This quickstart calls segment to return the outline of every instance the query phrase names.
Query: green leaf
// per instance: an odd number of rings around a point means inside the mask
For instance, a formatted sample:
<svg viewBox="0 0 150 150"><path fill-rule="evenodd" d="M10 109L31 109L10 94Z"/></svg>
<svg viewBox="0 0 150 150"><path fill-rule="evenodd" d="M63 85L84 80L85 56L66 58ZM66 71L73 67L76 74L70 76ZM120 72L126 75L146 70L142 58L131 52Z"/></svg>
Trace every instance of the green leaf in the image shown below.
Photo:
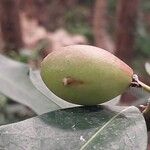
<svg viewBox="0 0 150 150"><path fill-rule="evenodd" d="M120 95L102 104L104 105L108 106L106 105L111 106L115 106L120 105L120 101L121 95Z"/></svg>
<svg viewBox="0 0 150 150"><path fill-rule="evenodd" d="M0 55L0 92L7 96L8 97L31 108L32 109L38 114L42 114L47 112L61 108L62 107L58 105L52 101L36 89L32 83L29 78L29 66L25 64L12 60L2 55Z"/></svg>
<svg viewBox="0 0 150 150"><path fill-rule="evenodd" d="M146 62L148 63L145 63L145 67L148 74L150 75L150 63Z"/></svg>
<svg viewBox="0 0 150 150"><path fill-rule="evenodd" d="M85 107L78 107L61 110L54 111L40 116L17 123L7 125L0 127L0 149L13 149L18 150L23 149L46 150L50 149L53 150L109 150L124 149L131 150L129 149L140 150L145 150L147 146L147 131L144 119L142 115L136 107L119 107L115 106L111 107L101 106Z"/></svg>
<svg viewBox="0 0 150 150"><path fill-rule="evenodd" d="M55 103L63 108L73 107L77 106L77 105L67 102L62 99L58 97L49 90L44 83L40 75L40 71L38 70L34 70L30 69L30 79L33 84L37 89L38 90L48 98Z"/></svg>
<svg viewBox="0 0 150 150"><path fill-rule="evenodd" d="M5 96L1 93L0 94L0 109L4 108L7 103L7 97Z"/></svg>

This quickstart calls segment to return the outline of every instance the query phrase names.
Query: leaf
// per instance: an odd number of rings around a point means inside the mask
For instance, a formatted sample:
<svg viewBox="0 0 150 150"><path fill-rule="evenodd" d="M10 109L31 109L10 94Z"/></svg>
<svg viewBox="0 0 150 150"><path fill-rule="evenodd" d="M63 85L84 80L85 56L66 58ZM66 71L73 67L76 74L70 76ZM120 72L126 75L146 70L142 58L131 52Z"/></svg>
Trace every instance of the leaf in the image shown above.
<svg viewBox="0 0 150 150"><path fill-rule="evenodd" d="M8 97L31 108L32 109L38 114L42 114L47 112L61 108L62 107L58 105L49 99L35 88L31 81L30 81L28 73L29 73L29 66L25 64L14 61L2 55L0 55L0 92L7 96Z"/></svg>
<svg viewBox="0 0 150 150"><path fill-rule="evenodd" d="M77 105L67 102L62 99L58 97L54 94L47 88L40 75L40 71L38 70L34 70L30 69L30 74L29 72L30 76L30 79L33 84L37 89L38 90L48 98L55 103L63 108L65 108L77 106Z"/></svg>
<svg viewBox="0 0 150 150"><path fill-rule="evenodd" d="M115 106L120 105L120 101L121 95L120 95L102 104L104 105L108 106L106 105L111 106Z"/></svg>
<svg viewBox="0 0 150 150"><path fill-rule="evenodd" d="M23 149L46 150L94 150L109 150L124 149L131 150L129 149L141 150L145 150L147 146L147 132L145 123L144 119L142 115L136 107L117 107L119 106L108 107L100 105L101 106L85 107L78 107L61 110L54 111L40 116L17 123L6 125L0 127L0 149L13 149L18 150Z"/></svg>
<svg viewBox="0 0 150 150"><path fill-rule="evenodd" d="M145 67L148 74L150 75L150 63L146 62L148 63L145 63Z"/></svg>

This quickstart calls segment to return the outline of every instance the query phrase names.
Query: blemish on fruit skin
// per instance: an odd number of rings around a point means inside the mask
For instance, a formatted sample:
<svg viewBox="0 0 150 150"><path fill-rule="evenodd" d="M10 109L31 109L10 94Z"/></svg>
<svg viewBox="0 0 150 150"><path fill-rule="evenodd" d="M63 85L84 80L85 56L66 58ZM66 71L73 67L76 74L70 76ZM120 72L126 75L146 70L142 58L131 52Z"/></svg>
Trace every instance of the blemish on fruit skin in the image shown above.
<svg viewBox="0 0 150 150"><path fill-rule="evenodd" d="M62 82L64 86L73 85L79 85L85 83L83 81L75 79L71 77L64 77L62 81Z"/></svg>

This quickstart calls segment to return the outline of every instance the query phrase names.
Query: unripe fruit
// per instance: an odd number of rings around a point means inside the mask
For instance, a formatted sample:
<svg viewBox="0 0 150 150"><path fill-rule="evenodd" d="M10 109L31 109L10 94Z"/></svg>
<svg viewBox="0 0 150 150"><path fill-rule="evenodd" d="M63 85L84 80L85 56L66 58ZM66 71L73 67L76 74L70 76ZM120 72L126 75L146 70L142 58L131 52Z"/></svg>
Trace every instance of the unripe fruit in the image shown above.
<svg viewBox="0 0 150 150"><path fill-rule="evenodd" d="M131 68L122 61L109 52L99 48L93 46L85 45L71 45L73 46L68 46L61 48L57 51L50 53L43 61L41 65L41 76L43 80L49 89L58 96L63 99L69 102L77 104L86 105L94 105L102 103L111 99L123 93L130 85L132 81L133 72Z"/></svg>

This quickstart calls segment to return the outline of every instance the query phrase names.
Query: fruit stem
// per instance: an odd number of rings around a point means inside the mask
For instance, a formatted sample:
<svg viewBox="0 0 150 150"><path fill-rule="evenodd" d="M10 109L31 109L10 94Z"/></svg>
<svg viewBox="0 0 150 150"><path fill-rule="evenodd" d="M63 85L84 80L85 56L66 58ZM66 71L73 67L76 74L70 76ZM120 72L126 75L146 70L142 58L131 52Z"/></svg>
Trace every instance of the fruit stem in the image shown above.
<svg viewBox="0 0 150 150"><path fill-rule="evenodd" d="M150 103L148 102L145 108L142 112L145 116L146 115L150 113Z"/></svg>
<svg viewBox="0 0 150 150"><path fill-rule="evenodd" d="M150 86L149 86L144 83L140 81L138 82L144 90L150 93Z"/></svg>
<svg viewBox="0 0 150 150"><path fill-rule="evenodd" d="M142 88L149 93L150 93L150 86L147 85L139 80L137 75L135 74L134 74L132 79L131 86L135 87L139 87ZM150 99L149 97L148 102L145 108L142 112L145 118L145 119L149 119L150 117Z"/></svg>
<svg viewBox="0 0 150 150"><path fill-rule="evenodd" d="M136 87L141 87L142 88L149 93L150 93L150 86L147 85L139 80L137 75L135 74L134 74L132 79L131 86Z"/></svg>

